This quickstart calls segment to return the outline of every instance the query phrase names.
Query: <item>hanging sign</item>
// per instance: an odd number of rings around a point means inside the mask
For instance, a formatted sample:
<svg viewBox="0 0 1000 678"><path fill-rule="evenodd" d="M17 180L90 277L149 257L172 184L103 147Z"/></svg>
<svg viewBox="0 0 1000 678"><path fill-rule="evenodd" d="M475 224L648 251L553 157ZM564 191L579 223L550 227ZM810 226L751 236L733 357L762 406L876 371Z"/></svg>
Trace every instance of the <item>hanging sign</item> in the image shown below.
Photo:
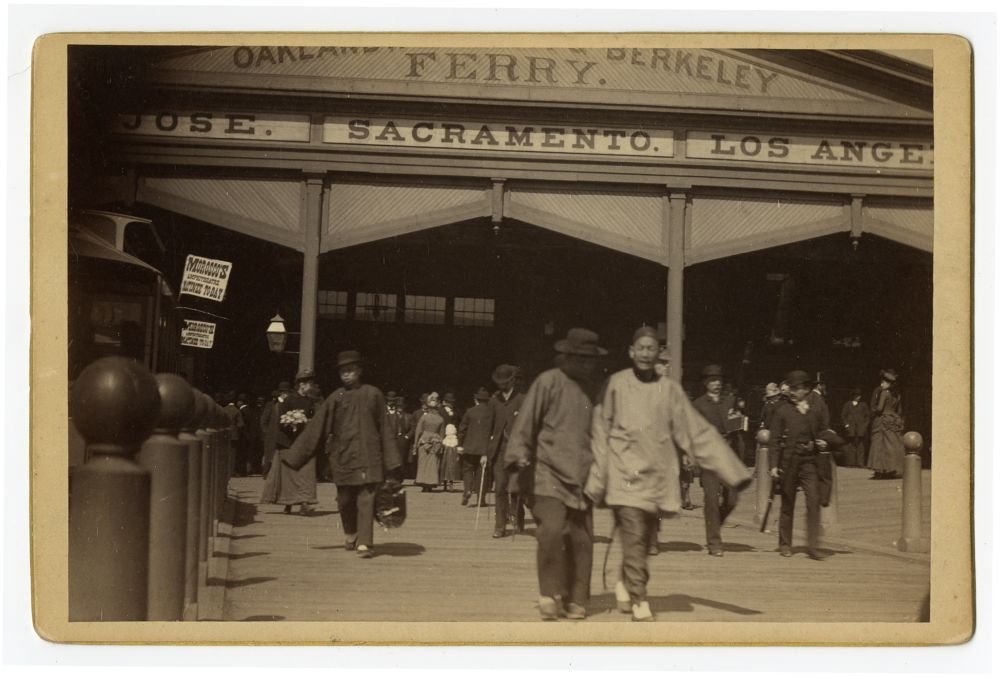
<svg viewBox="0 0 1000 678"><path fill-rule="evenodd" d="M185 325L181 331L181 345L194 347L198 348L209 349L213 348L216 324L211 322L188 320L184 320Z"/></svg>
<svg viewBox="0 0 1000 678"><path fill-rule="evenodd" d="M187 294L221 302L224 298L229 277L231 273L232 262L210 259L194 255L187 255L181 285L180 294Z"/></svg>

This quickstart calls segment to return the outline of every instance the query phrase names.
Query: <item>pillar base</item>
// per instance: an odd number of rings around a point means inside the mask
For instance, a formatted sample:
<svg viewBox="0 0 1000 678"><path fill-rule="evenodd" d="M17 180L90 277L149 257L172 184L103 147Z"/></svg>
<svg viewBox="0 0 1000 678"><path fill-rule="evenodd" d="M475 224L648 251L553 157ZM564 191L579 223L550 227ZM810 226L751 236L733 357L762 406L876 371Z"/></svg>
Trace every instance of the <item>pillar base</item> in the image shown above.
<svg viewBox="0 0 1000 678"><path fill-rule="evenodd" d="M894 546L901 552L916 553L928 553L930 549L929 541L923 537L911 538L902 537L894 542Z"/></svg>

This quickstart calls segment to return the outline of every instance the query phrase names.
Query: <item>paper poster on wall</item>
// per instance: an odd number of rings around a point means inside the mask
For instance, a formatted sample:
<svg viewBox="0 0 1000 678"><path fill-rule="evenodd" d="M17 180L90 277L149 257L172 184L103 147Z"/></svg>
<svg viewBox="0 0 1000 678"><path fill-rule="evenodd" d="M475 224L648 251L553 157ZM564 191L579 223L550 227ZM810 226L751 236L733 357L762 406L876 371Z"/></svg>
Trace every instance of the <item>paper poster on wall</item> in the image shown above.
<svg viewBox="0 0 1000 678"><path fill-rule="evenodd" d="M214 344L214 339L216 324L211 322L188 320L184 320L185 325L181 331L181 345L207 349L211 349Z"/></svg>
<svg viewBox="0 0 1000 678"><path fill-rule="evenodd" d="M188 254L186 258L180 293L196 296L220 302L224 300L228 280L231 274L232 263Z"/></svg>

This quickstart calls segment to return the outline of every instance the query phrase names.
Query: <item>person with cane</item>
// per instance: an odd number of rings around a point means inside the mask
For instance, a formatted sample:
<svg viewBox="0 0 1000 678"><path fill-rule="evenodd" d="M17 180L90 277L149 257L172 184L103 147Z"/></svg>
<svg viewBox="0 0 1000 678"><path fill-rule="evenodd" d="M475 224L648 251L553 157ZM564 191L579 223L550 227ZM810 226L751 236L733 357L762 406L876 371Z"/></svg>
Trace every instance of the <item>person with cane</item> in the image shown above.
<svg viewBox="0 0 1000 678"><path fill-rule="evenodd" d="M483 494L485 462L489 453L490 439L494 421L494 410L489 404L490 395L486 388L480 386L474 394L476 405L465 412L458 427L458 435L463 481L463 492L461 505L467 506L473 492L476 492L475 505L478 507L486 503Z"/></svg>

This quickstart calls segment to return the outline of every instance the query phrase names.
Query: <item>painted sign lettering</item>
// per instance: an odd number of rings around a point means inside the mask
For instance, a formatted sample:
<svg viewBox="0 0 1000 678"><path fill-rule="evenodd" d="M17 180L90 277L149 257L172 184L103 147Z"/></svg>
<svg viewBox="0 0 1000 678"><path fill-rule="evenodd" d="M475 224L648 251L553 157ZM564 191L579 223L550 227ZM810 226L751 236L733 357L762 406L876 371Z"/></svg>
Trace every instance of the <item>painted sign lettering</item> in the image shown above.
<svg viewBox="0 0 1000 678"><path fill-rule="evenodd" d="M674 157L673 131L661 129L626 127L615 128L586 125L573 125L506 123L336 116L325 118L323 139L325 143L353 145L484 151L514 151L643 157Z"/></svg>
<svg viewBox="0 0 1000 678"><path fill-rule="evenodd" d="M692 158L738 161L894 169L933 169L934 146L932 142L801 136L778 134L746 134L698 131L687 133L686 156Z"/></svg>
<svg viewBox="0 0 1000 678"><path fill-rule="evenodd" d="M180 345L206 349L211 349L214 344L214 338L216 327L216 323L190 320L184 319L185 324L181 331Z"/></svg>
<svg viewBox="0 0 1000 678"><path fill-rule="evenodd" d="M181 285L180 294L188 294L220 302L224 300L228 280L231 274L232 263L224 261L205 258L194 255L187 255Z"/></svg>
<svg viewBox="0 0 1000 678"><path fill-rule="evenodd" d="M117 114L113 124L113 131L121 134L265 141L298 142L309 142L310 122L308 115L291 115L271 113L175 111L166 110L154 112Z"/></svg>

